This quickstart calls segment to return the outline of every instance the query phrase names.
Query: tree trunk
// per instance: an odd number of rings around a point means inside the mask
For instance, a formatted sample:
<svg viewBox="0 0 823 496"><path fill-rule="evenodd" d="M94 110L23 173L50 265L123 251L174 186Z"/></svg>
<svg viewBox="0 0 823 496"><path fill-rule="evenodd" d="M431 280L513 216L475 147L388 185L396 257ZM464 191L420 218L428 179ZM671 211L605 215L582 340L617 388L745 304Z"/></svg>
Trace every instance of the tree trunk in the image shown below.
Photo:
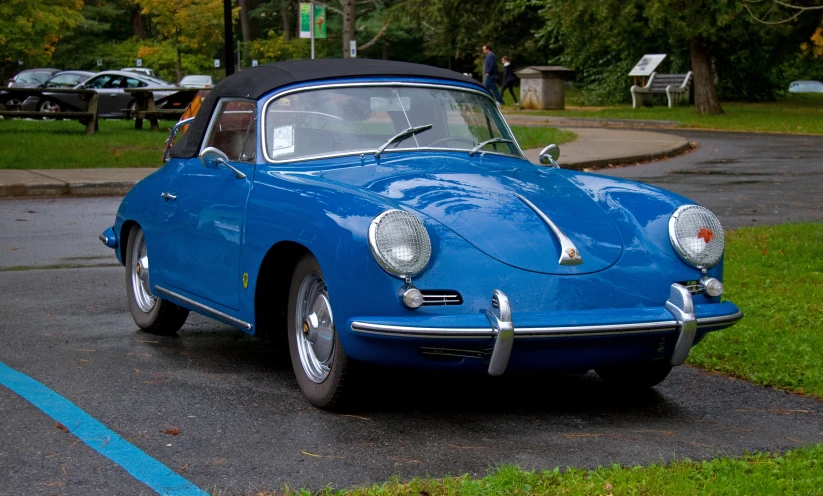
<svg viewBox="0 0 823 496"><path fill-rule="evenodd" d="M356 39L355 26L356 18L356 14L355 10L356 6L356 0L339 0L343 11L343 30L342 37L344 58L350 58L350 44L351 40Z"/></svg>
<svg viewBox="0 0 823 496"><path fill-rule="evenodd" d="M180 48L178 45L176 48L176 60L177 80L178 84L179 82L182 78L182 68L181 55Z"/></svg>
<svg viewBox="0 0 823 496"><path fill-rule="evenodd" d="M382 45L382 50L381 57L384 61L389 59L389 43L385 40Z"/></svg>
<svg viewBox="0 0 823 496"><path fill-rule="evenodd" d="M146 29L144 24L144 20L139 8L132 13L130 23L134 37L141 40L147 37Z"/></svg>
<svg viewBox="0 0 823 496"><path fill-rule="evenodd" d="M242 37L244 42L251 41L250 23L249 14L249 0L239 0L240 12L240 18Z"/></svg>
<svg viewBox="0 0 823 496"><path fill-rule="evenodd" d="M291 28L291 24L293 12L291 7L292 3L285 0L282 5L281 15L282 19L283 34L285 41L290 41L292 37Z"/></svg>
<svg viewBox="0 0 823 496"><path fill-rule="evenodd" d="M696 108L699 114L710 115L724 114L715 87L715 79L709 57L708 49L705 41L700 38L696 38L689 41L692 66L694 81L694 92Z"/></svg>

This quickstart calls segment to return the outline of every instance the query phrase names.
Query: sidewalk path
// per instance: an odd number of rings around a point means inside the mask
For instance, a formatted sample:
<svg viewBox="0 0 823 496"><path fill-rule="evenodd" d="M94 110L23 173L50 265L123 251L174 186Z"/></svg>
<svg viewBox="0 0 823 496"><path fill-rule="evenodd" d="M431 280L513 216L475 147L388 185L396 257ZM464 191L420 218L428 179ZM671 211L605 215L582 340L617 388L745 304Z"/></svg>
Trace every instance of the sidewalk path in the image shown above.
<svg viewBox="0 0 823 496"><path fill-rule="evenodd" d="M691 149L691 145L686 138L657 132L620 130L596 128L565 128L579 135L575 141L560 146L561 152L558 162L561 167L578 170L603 168L612 165L630 164L674 156ZM527 158L534 163L539 163L538 157L541 148L524 150Z"/></svg>
<svg viewBox="0 0 823 496"><path fill-rule="evenodd" d="M689 141L682 137L654 132L597 128L573 128L578 137L574 142L562 145L559 163L563 168L594 169L612 165L633 163L672 156L690 149ZM18 170L0 169L0 197L102 196L123 195L137 182L157 169L151 168L102 168L98 169L60 169ZM538 163L539 149L525 150L526 157L534 163Z"/></svg>

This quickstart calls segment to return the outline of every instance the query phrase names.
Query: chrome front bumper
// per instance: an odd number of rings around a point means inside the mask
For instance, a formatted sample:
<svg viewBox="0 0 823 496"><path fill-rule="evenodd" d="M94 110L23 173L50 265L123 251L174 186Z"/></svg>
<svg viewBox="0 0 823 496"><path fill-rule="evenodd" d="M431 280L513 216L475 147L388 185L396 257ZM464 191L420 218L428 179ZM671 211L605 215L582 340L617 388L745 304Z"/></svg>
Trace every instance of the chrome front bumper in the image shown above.
<svg viewBox="0 0 823 496"><path fill-rule="evenodd" d="M508 297L500 290L493 290L492 300L486 312L489 327L445 327L396 325L355 320L351 321L351 329L355 334L424 338L493 338L493 346L488 371L489 375L502 375L505 371L510 359L515 338L553 338L632 335L666 332L678 332L678 337L671 358L672 365L680 365L684 363L693 345L698 329L712 328L730 325L742 318L744 314L731 305L735 312L724 315L697 318L691 294L684 286L676 283L671 285L669 298L664 307L672 318L652 321L589 325L543 326L526 326L514 328L511 306ZM661 309L660 314L667 313Z"/></svg>

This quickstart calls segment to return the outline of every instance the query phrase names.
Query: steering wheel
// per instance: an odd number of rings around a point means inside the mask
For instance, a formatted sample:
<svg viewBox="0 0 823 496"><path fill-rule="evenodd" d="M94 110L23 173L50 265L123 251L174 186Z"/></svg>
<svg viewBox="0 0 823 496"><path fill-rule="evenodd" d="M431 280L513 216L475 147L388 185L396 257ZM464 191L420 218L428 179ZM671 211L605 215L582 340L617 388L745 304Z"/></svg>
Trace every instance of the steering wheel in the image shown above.
<svg viewBox="0 0 823 496"><path fill-rule="evenodd" d="M458 136L451 136L447 137L441 138L429 143L430 147L442 142L453 141L462 141L467 143L472 147L476 145L475 141L469 138Z"/></svg>

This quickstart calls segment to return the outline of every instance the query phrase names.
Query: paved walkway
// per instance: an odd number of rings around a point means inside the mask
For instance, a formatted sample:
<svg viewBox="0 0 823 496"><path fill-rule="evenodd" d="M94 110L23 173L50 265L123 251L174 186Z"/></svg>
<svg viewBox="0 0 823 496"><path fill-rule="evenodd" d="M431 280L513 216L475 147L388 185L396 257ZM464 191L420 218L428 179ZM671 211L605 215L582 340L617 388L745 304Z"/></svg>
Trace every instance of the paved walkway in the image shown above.
<svg viewBox="0 0 823 496"><path fill-rule="evenodd" d="M559 162L562 167L578 169L594 169L614 165L640 162L672 156L690 149L689 141L682 137L656 132L602 128L572 128L579 137L574 141L561 146L561 154ZM123 195L137 182L157 169L151 168L0 170L0 197L65 196L96 196ZM531 162L538 163L539 148L524 151ZM530 125L542 125L535 120ZM518 120L511 123L524 124Z"/></svg>

